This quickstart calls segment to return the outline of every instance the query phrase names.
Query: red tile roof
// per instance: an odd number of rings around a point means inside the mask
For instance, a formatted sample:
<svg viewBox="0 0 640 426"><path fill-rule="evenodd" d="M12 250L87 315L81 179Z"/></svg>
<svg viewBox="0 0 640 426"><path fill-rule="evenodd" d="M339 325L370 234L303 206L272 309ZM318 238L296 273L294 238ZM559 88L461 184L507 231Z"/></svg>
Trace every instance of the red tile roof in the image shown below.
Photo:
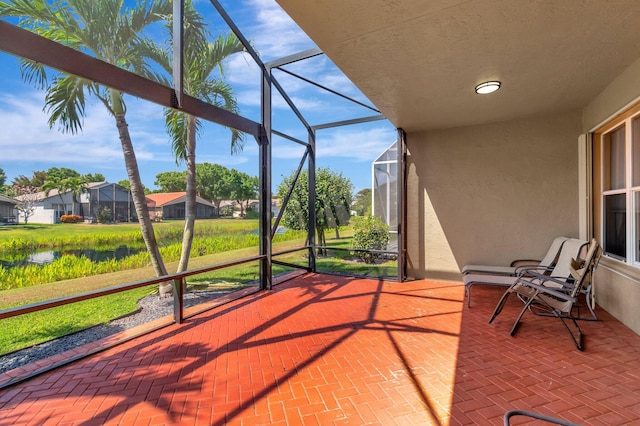
<svg viewBox="0 0 640 426"><path fill-rule="evenodd" d="M186 192L168 192L166 193L157 193L147 194L145 198L152 200L156 206L162 206L166 204L170 203L186 195Z"/></svg>

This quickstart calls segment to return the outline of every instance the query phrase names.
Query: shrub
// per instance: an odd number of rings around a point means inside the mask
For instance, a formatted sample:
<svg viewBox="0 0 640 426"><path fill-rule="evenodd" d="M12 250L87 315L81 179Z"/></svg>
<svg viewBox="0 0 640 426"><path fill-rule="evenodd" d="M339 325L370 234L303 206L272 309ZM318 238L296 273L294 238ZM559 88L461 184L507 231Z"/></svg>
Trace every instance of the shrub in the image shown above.
<svg viewBox="0 0 640 426"><path fill-rule="evenodd" d="M219 216L229 217L233 216L234 208L232 205L228 205L220 208Z"/></svg>
<svg viewBox="0 0 640 426"><path fill-rule="evenodd" d="M383 223L378 217L372 216L367 216L358 221L354 226L353 248L367 250L386 250L389 238L389 233L388 226ZM374 263L383 257L380 254L364 252L357 252L358 257L366 263Z"/></svg>
<svg viewBox="0 0 640 426"><path fill-rule="evenodd" d="M98 223L106 223L110 221L111 219L111 211L108 207L104 206L103 207L99 209L96 215L96 220L97 218Z"/></svg>
<svg viewBox="0 0 640 426"><path fill-rule="evenodd" d="M76 215L61 215L60 219L62 223L75 223L82 222L83 218L82 216Z"/></svg>

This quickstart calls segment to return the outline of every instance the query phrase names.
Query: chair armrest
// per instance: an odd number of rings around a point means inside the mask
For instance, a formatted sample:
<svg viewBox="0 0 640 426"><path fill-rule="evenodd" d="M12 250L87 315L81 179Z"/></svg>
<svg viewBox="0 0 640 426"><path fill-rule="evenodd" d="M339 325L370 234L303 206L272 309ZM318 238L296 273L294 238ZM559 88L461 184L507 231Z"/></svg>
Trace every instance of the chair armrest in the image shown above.
<svg viewBox="0 0 640 426"><path fill-rule="evenodd" d="M540 261L541 260L529 259L517 259L513 261L512 261L510 265L511 267L515 267L518 268L524 266L535 266L539 265Z"/></svg>
<svg viewBox="0 0 640 426"><path fill-rule="evenodd" d="M525 282L526 284L530 284L541 285L547 287L544 283L554 283L555 286L550 287L557 291L571 291L575 287L574 283L567 281L563 279L551 276L531 270L528 270L527 274L519 276L519 281ZM530 279L537 280L538 282L534 282L527 280Z"/></svg>
<svg viewBox="0 0 640 426"><path fill-rule="evenodd" d="M532 288L543 294L550 295L558 299L566 301L570 301L575 304L577 301L576 297L574 297L561 290L556 288L557 289L551 288L543 285L532 283L524 280L524 286ZM519 281L521 284L523 282Z"/></svg>
<svg viewBox="0 0 640 426"><path fill-rule="evenodd" d="M544 421L550 423L563 426L580 426L565 420L551 417L537 413L521 410L511 410L506 412L503 419L504 421L504 426L511 426L510 418L517 416L522 416Z"/></svg>
<svg viewBox="0 0 640 426"><path fill-rule="evenodd" d="M517 267L515 273L518 276L529 276L537 274L542 275L549 276L545 274L552 271L552 268L541 266L523 266L521 267Z"/></svg>

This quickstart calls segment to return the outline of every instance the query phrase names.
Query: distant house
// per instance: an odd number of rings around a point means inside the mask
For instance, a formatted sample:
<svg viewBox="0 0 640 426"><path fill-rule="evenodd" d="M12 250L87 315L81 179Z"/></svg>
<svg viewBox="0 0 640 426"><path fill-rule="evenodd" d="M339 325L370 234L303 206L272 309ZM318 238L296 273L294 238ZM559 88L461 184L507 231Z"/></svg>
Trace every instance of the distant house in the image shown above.
<svg viewBox="0 0 640 426"><path fill-rule="evenodd" d="M247 209L255 212L259 212L260 208L259 200L248 200L243 202L243 207L241 210L240 204L235 200L224 200L220 202L220 210L223 211L231 209L233 212L233 217L240 217L240 210L246 211ZM272 216L278 216L280 209L280 199L276 198L273 198L271 204L271 210Z"/></svg>
<svg viewBox="0 0 640 426"><path fill-rule="evenodd" d="M156 219L160 218L165 219L185 219L185 214L186 192L170 192L168 193L155 193L147 195L147 204L151 218ZM215 207L212 203L198 196L196 198L196 218L209 218L214 217Z"/></svg>
<svg viewBox="0 0 640 426"><path fill-rule="evenodd" d="M18 211L14 208L18 201L12 198L5 195L0 194L0 224L7 223L15 223L18 213Z"/></svg>
<svg viewBox="0 0 640 426"><path fill-rule="evenodd" d="M280 208L280 199L278 198L272 198L271 207L271 212L273 216L277 216L279 214ZM259 212L260 210L260 205L259 200L249 200L246 206L246 208L252 211Z"/></svg>
<svg viewBox="0 0 640 426"><path fill-rule="evenodd" d="M135 219L135 209L130 190L114 183L102 182L95 182L86 184L84 192L79 195L74 202L72 191L61 193L54 189L47 194L43 192L38 194L39 201L33 215L29 219L29 223L58 223L63 215L81 215L85 221L94 222L100 211L107 212L106 217L113 222L128 222Z"/></svg>

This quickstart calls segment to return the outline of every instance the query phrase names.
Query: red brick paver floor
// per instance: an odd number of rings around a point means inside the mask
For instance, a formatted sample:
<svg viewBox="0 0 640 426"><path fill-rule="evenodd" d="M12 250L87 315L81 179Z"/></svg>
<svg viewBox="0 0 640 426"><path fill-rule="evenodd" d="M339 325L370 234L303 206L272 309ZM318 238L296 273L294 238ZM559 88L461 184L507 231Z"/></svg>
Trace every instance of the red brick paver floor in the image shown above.
<svg viewBox="0 0 640 426"><path fill-rule="evenodd" d="M486 321L502 293L501 289L474 287L472 309L463 304L463 286L459 283L425 281L395 283L364 279L311 274L276 286L273 291L253 294L187 320L184 324L170 326L0 391L0 424L67 425L225 425L320 425L343 424L417 425L502 424L503 413L514 408L528 410L584 424L603 425L640 424L640 337L599 309L601 321L581 323L586 336L586 351L577 352L558 319L526 316L516 338L508 335L519 302L512 300L491 326Z"/></svg>

